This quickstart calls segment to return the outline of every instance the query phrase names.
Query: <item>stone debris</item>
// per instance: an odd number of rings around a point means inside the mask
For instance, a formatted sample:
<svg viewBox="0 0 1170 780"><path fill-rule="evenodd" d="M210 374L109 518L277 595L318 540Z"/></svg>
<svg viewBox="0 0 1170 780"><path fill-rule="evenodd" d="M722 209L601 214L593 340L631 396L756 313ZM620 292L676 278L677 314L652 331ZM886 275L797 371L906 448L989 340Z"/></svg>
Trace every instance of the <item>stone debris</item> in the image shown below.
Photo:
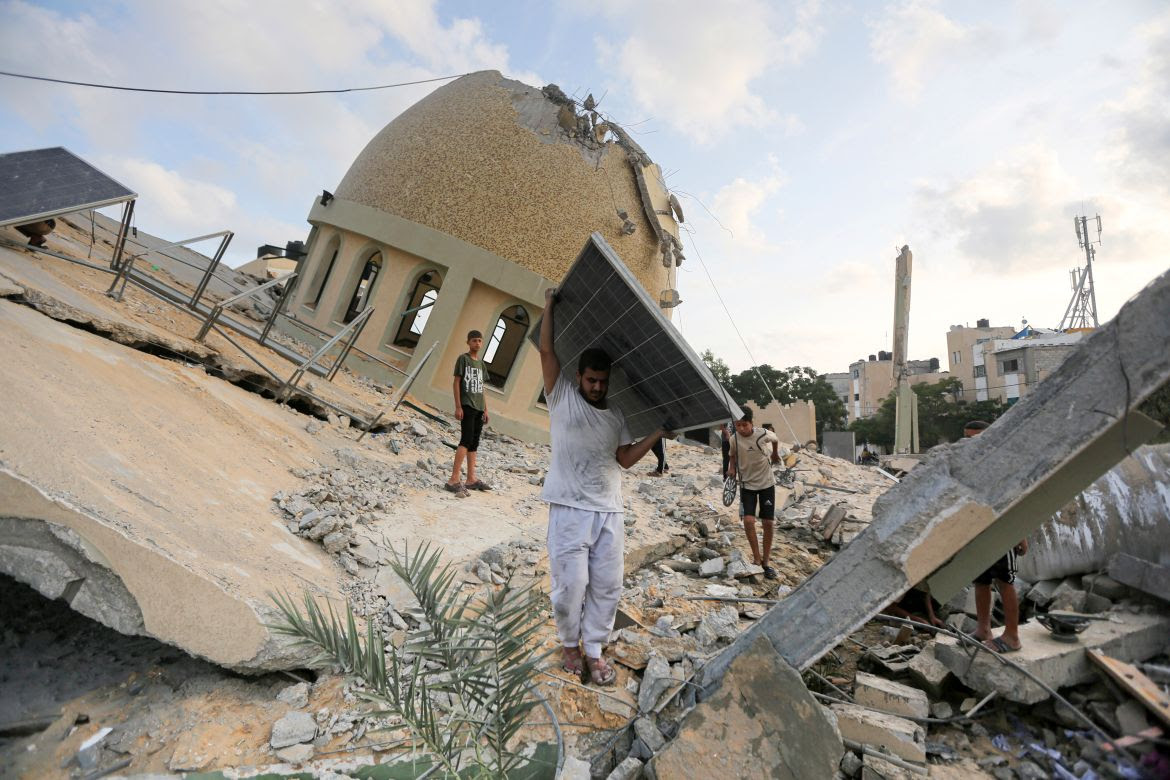
<svg viewBox="0 0 1170 780"><path fill-rule="evenodd" d="M294 711L288 713L273 724L270 739L270 745L275 749L283 748L302 743L311 742L317 735L317 723L312 716L307 713L299 711Z"/></svg>
<svg viewBox="0 0 1170 780"><path fill-rule="evenodd" d="M886 679L859 671L855 678L854 699L856 703L897 715L923 718L930 717L930 706L927 696L923 691Z"/></svg>
<svg viewBox="0 0 1170 780"><path fill-rule="evenodd" d="M288 704L291 709L298 710L305 708L308 704L310 687L308 683L303 682L284 687L277 695L277 700L282 702Z"/></svg>
<svg viewBox="0 0 1170 780"><path fill-rule="evenodd" d="M830 708L837 718L837 724L843 739L883 749L903 759L921 764L926 762L925 734L923 729L913 722L900 717L877 712L854 704L834 703Z"/></svg>

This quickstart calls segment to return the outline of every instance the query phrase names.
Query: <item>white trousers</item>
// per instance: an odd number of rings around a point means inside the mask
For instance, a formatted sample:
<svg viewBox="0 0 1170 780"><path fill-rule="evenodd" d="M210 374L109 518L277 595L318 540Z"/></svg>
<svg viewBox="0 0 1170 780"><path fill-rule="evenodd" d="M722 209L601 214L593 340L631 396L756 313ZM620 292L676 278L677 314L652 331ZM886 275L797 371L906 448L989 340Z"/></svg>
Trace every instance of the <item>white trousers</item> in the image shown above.
<svg viewBox="0 0 1170 780"><path fill-rule="evenodd" d="M622 590L623 570L624 520L623 513L601 513L550 503L547 543L550 563L551 597L559 639L565 647L574 647L583 642L585 654L594 658L599 657L613 627Z"/></svg>

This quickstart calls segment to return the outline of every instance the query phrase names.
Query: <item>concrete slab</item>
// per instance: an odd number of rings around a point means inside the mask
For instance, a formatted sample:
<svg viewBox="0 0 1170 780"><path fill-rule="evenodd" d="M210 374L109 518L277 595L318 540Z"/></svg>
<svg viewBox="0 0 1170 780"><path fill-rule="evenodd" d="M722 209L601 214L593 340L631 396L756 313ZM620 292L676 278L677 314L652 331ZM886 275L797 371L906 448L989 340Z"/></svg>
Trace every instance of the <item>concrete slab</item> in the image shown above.
<svg viewBox="0 0 1170 780"><path fill-rule="evenodd" d="M855 677L854 699L857 704L882 710L897 715L924 718L929 717L929 702L925 693L921 690L874 675L859 671Z"/></svg>
<svg viewBox="0 0 1170 780"><path fill-rule="evenodd" d="M804 669L910 587L926 579L937 598L946 601L1001 554L1138 445L1163 428L1135 408L1170 378L1170 274L1161 275L1123 306L1117 317L1089 335L1053 374L981 436L934 448L914 470L875 502L871 526L703 668L699 681L704 695L709 695L732 660L759 636L766 636L791 665Z"/></svg>
<svg viewBox="0 0 1170 780"><path fill-rule="evenodd" d="M656 755L651 764L657 778L755 777L794 778L833 777L845 748L831 716L815 701L794 669L787 665L766 640L761 638L732 664L718 694L697 705L684 719L678 735Z"/></svg>
<svg viewBox="0 0 1170 780"><path fill-rule="evenodd" d="M840 703L831 705L831 711L835 714L842 739L855 742L888 752L907 761L922 763L926 761L924 728L904 718L876 712L857 705Z"/></svg>
<svg viewBox="0 0 1170 780"><path fill-rule="evenodd" d="M1170 601L1170 567L1165 566L1124 553L1118 553L1109 564L1109 575L1119 582L1166 601Z"/></svg>
<svg viewBox="0 0 1170 780"><path fill-rule="evenodd" d="M1080 642L1073 644L1056 641L1048 631L1033 620L1020 627L1022 649L1007 656L1051 686L1058 689L1095 679L1097 675L1086 653L1087 648L1095 647L1112 657L1131 662L1143 660L1166 650L1170 631L1170 617L1150 614L1116 614L1117 621L1092 621L1087 629L1077 636ZM935 656L967 686L984 695L994 690L1005 698L1028 705L1043 701L1050 696L1044 689L1017 671L1003 664L987 653L978 653L973 657L951 637L940 637L935 643Z"/></svg>
<svg viewBox="0 0 1170 780"><path fill-rule="evenodd" d="M0 569L53 598L65 598L76 610L127 634L147 634L226 667L251 671L302 665L306 656L270 635L264 624L276 617L268 593L282 591L336 597L347 576L320 544L292 535L272 509L272 495L300 484L290 471L335 461L338 448L360 446L371 457L395 464L420 457L414 448L397 457L366 439L361 446L335 428L309 434L304 416L180 362L158 358L63 324L22 305L0 299L0 397L7 399L0 420L0 502L5 525L0 531ZM513 497L492 493L477 496L477 510L462 522L423 490L372 529L393 543L430 541L466 557L527 532L533 539L543 534L544 513L518 514Z"/></svg>

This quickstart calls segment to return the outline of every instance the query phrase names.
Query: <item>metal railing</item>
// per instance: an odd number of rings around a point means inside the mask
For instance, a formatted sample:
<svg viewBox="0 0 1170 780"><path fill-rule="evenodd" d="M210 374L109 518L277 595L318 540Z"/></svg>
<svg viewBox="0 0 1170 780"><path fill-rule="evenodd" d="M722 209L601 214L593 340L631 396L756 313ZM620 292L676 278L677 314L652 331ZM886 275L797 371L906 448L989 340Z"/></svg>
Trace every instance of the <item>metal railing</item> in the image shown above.
<svg viewBox="0 0 1170 780"><path fill-rule="evenodd" d="M245 291L216 303L212 308L195 338L196 342L201 342L216 322L224 309L237 301L251 296L281 283L286 282L297 276L296 272L291 272L285 276L274 279L255 288ZM261 334L261 344L263 338L263 334Z"/></svg>
<svg viewBox="0 0 1170 780"><path fill-rule="evenodd" d="M300 364L290 377L282 386L278 392L276 400L281 403L285 401L291 390L296 388L300 380L308 369L332 347L348 334L350 336L346 345L326 374L326 379L333 379L342 361L368 321L374 311L374 307L368 307L342 328L327 341L309 358Z"/></svg>
<svg viewBox="0 0 1170 780"><path fill-rule="evenodd" d="M110 265L115 272L115 276L106 294L116 300L121 301L129 274L133 271L135 260L155 252L162 253L162 250L179 247L217 237L222 237L221 243L204 273L188 305L189 308L195 309L207 285L211 275L220 262L234 234L230 229L214 233L170 243L154 248L146 247L145 251L132 255L119 263Z"/></svg>

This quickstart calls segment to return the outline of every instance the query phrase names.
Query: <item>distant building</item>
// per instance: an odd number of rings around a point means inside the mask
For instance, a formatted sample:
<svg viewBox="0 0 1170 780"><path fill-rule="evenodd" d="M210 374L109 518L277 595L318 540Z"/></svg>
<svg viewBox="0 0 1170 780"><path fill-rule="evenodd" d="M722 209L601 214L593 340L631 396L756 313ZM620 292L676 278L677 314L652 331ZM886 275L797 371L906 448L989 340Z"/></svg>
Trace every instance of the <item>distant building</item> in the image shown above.
<svg viewBox="0 0 1170 780"><path fill-rule="evenodd" d="M1011 338L1015 333L1015 329L1009 326L990 326L988 319L978 319L976 327L968 327L964 325L953 325L946 334L949 374L961 380L963 388L959 399L964 400L976 400L977 383L975 369L976 364L974 347L996 339ZM986 381L982 383L986 390Z"/></svg>
<svg viewBox="0 0 1170 780"><path fill-rule="evenodd" d="M883 401L895 388L892 353L882 351L864 360L859 360L850 365L849 375L851 384L849 398L846 403L848 423L877 413ZM949 375L940 372L940 362L936 357L925 360L910 360L907 364L911 373L910 380L911 385L936 383Z"/></svg>
<svg viewBox="0 0 1170 780"><path fill-rule="evenodd" d="M975 380L975 401L998 400L1011 404L1028 394L1036 385L1054 371L1074 351L1085 336L1086 331L1062 332L1041 329L1027 328L1011 337L979 342L972 346L972 361Z"/></svg>
<svg viewBox="0 0 1170 780"><path fill-rule="evenodd" d="M835 393L848 410L851 402L852 385L852 381L850 372L835 372L826 374L824 376L826 380L833 388Z"/></svg>

